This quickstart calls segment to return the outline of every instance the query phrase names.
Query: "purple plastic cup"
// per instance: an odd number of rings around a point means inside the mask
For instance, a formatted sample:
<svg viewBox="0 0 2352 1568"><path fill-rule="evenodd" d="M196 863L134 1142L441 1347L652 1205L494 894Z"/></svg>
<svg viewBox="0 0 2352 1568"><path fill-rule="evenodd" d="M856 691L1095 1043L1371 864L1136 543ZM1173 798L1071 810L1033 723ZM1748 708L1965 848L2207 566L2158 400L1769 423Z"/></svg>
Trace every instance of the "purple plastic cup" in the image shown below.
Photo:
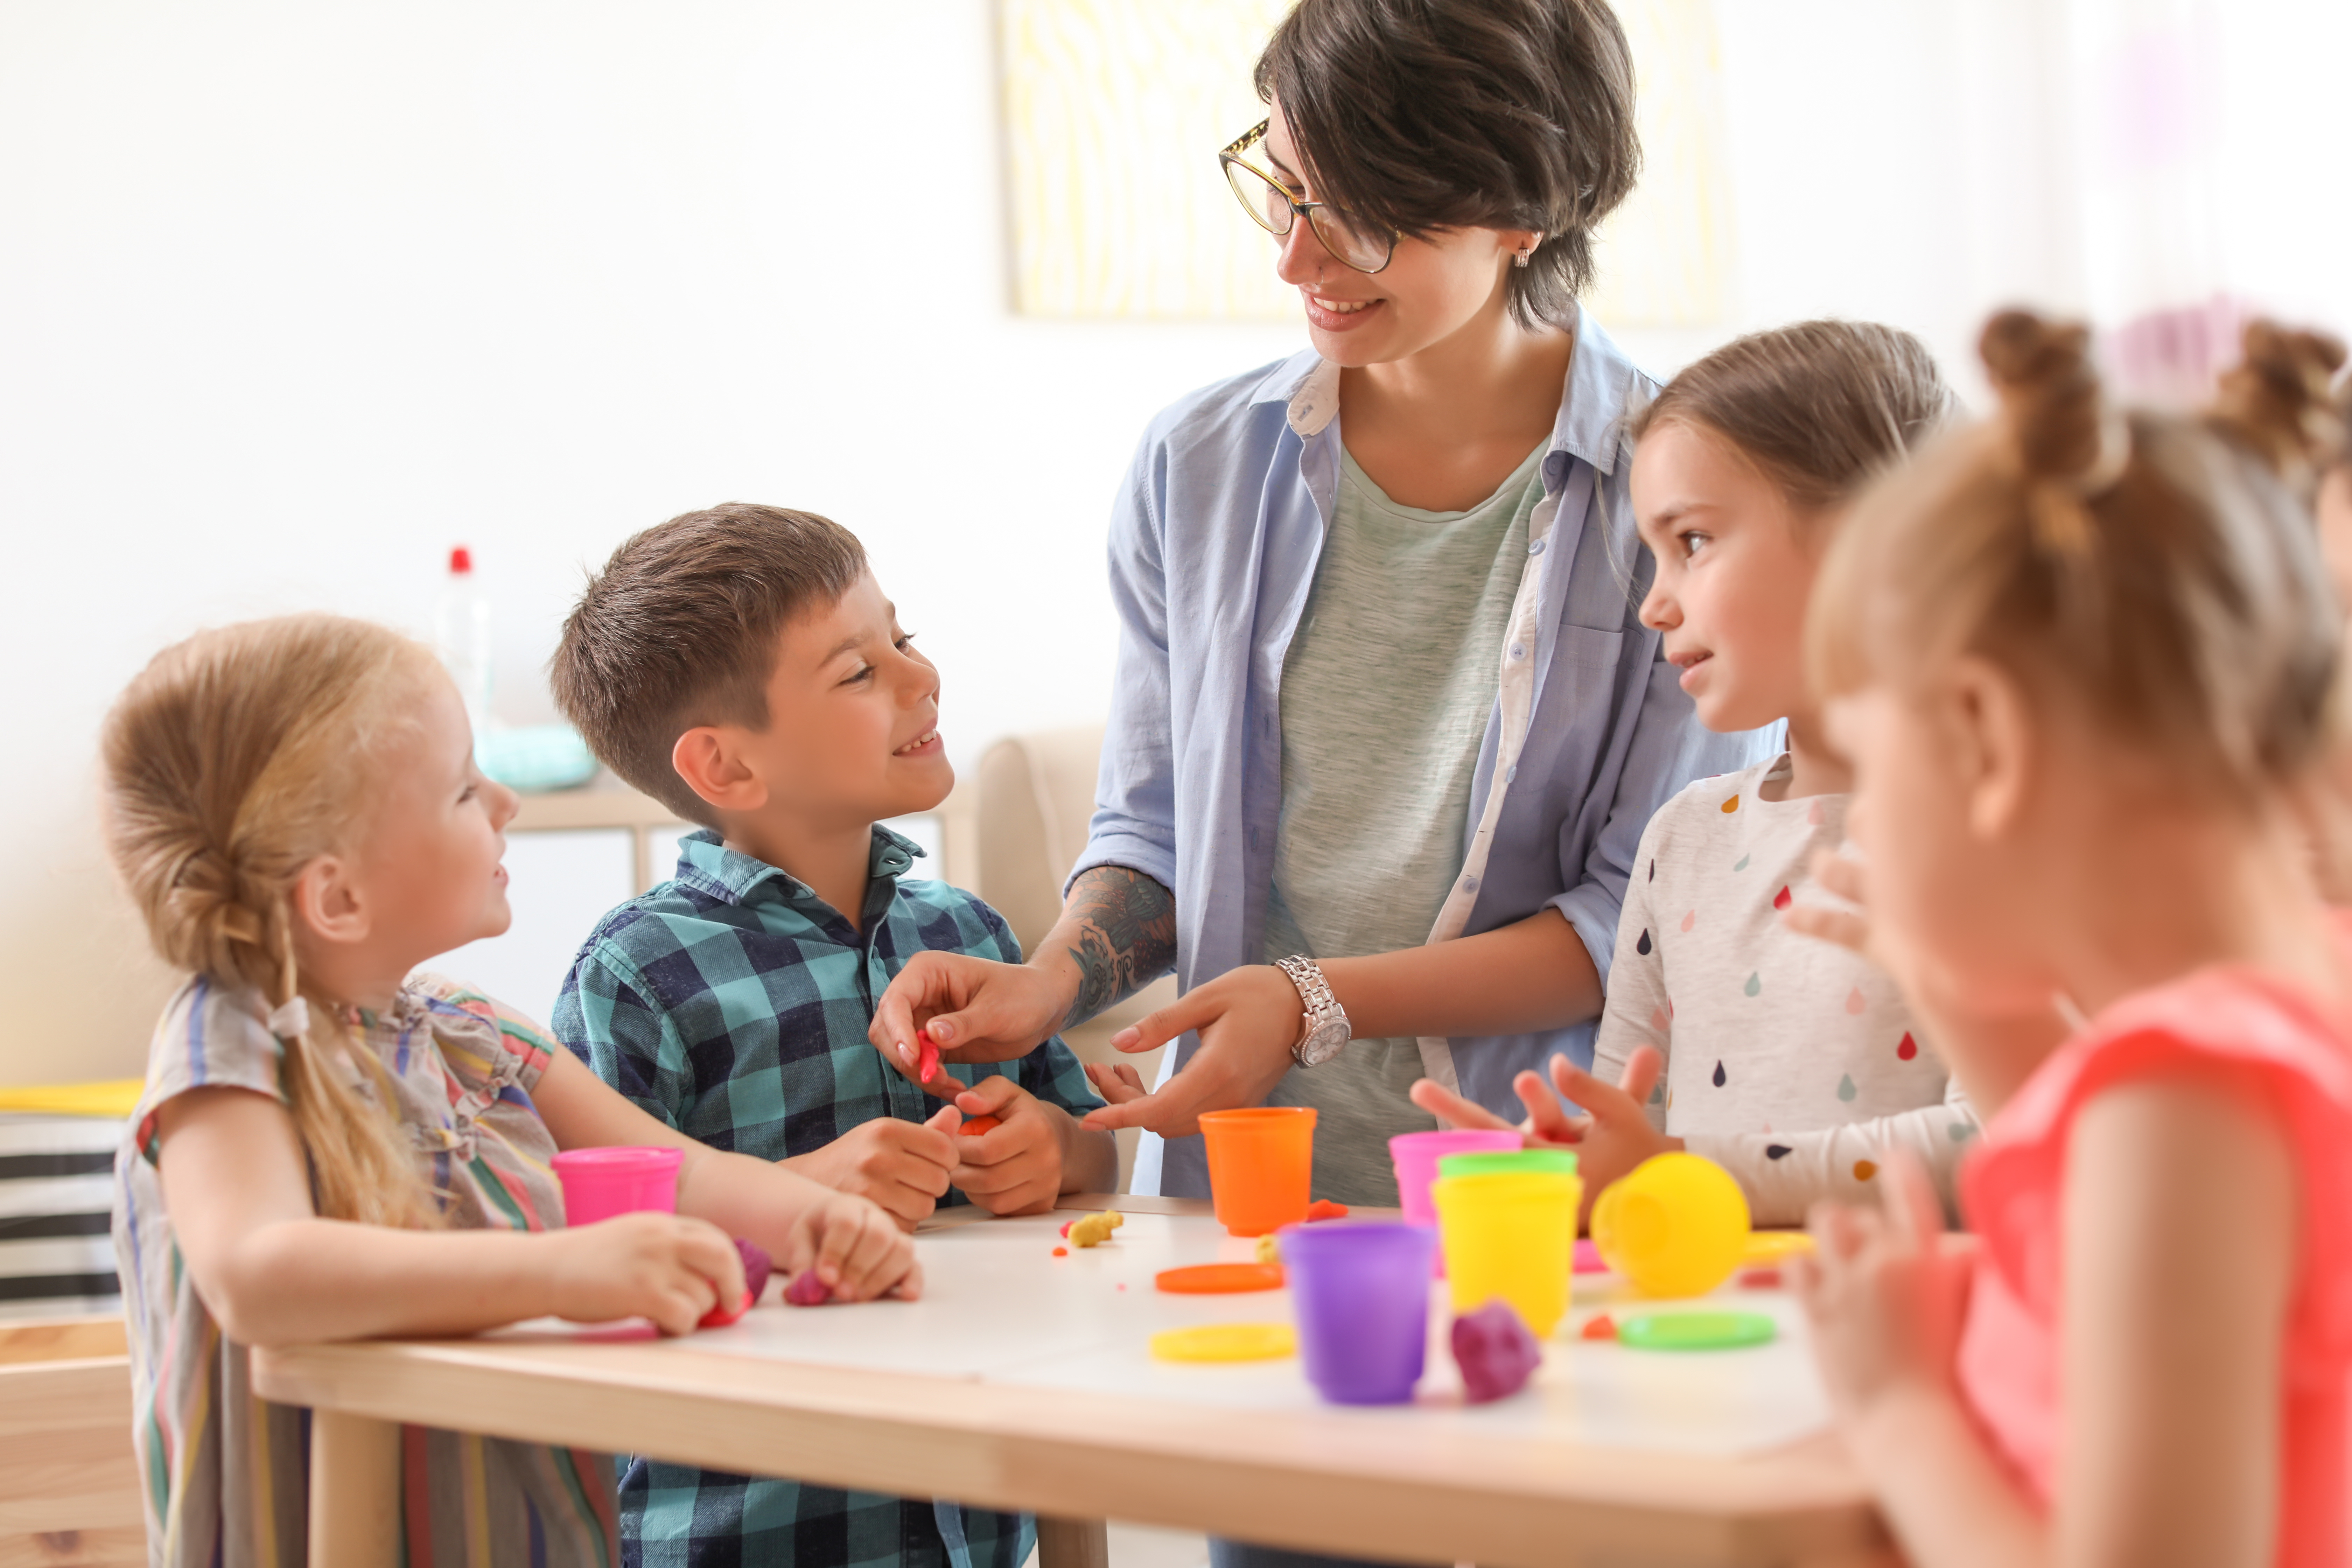
<svg viewBox="0 0 2352 1568"><path fill-rule="evenodd" d="M1326 1400L1351 1405L1408 1402L1424 1368L1431 1256L1437 1237L1433 1227L1401 1223L1326 1223L1286 1228L1278 1234L1307 1376Z"/></svg>
<svg viewBox="0 0 2352 1568"><path fill-rule="evenodd" d="M1439 1158L1454 1153L1517 1151L1525 1145L1520 1133L1508 1129L1458 1129L1412 1132L1391 1137L1389 1142L1404 1219L1407 1224L1434 1227L1438 1223L1431 1194ZM1432 1278L1444 1277L1443 1254L1441 1249L1433 1251Z"/></svg>
<svg viewBox="0 0 2352 1568"><path fill-rule="evenodd" d="M684 1151L672 1147L611 1146L572 1150L556 1153L552 1163L564 1194L566 1225L574 1226L591 1224L623 1214L641 1211L675 1212L677 1182Z"/></svg>

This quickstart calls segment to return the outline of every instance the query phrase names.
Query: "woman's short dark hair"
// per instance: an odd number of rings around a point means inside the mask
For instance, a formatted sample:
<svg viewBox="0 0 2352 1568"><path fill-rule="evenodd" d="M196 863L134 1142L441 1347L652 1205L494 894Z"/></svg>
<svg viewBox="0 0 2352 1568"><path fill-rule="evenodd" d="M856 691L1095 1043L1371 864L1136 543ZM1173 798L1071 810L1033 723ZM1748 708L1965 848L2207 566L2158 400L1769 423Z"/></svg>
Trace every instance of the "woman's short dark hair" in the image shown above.
<svg viewBox="0 0 2352 1568"><path fill-rule="evenodd" d="M1416 236L1448 227L1527 228L1544 234L1528 266L1510 272L1510 307L1519 321L1566 324L1593 272L1592 230L1633 190L1640 167L1632 58L1625 37L1606 0L1301 0L1278 26L1257 62L1255 79L1260 98L1281 105L1316 196L1378 225Z"/></svg>

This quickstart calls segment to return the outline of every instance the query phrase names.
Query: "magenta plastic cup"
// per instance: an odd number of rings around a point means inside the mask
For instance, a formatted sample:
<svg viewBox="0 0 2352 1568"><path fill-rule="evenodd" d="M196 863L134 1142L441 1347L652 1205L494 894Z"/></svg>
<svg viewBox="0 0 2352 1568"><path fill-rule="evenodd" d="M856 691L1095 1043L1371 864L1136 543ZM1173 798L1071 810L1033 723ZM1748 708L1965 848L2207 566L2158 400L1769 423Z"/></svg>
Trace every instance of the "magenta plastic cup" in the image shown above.
<svg viewBox="0 0 2352 1568"><path fill-rule="evenodd" d="M1405 1223L1433 1227L1438 1224L1430 1188L1438 1175L1437 1161L1455 1153L1518 1151L1525 1145L1520 1133L1508 1129L1461 1129L1422 1131L1397 1135L1388 1140ZM1442 1250L1433 1250L1432 1277L1444 1277Z"/></svg>
<svg viewBox="0 0 2352 1568"><path fill-rule="evenodd" d="M556 1153L552 1163L563 1191L567 1226L578 1226L635 1211L675 1212L677 1182L684 1151L676 1148L614 1146L577 1149Z"/></svg>
<svg viewBox="0 0 2352 1568"><path fill-rule="evenodd" d="M1284 1229L1278 1236L1307 1376L1325 1399L1339 1404L1372 1405L1407 1402L1424 1368L1431 1256L1437 1239L1432 1227L1406 1224L1326 1222Z"/></svg>

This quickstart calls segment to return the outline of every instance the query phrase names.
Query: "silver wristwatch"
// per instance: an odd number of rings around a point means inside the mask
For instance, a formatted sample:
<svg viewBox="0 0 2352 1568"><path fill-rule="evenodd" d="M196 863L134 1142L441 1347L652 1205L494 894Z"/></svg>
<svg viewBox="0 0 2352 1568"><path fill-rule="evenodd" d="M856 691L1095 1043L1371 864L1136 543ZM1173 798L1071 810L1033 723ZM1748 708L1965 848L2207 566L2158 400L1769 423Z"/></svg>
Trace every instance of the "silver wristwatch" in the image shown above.
<svg viewBox="0 0 2352 1568"><path fill-rule="evenodd" d="M1295 956L1277 960L1276 965L1297 988L1304 1005L1302 1034L1293 1047L1294 1058L1301 1067L1313 1068L1335 1058L1352 1037L1345 1011L1330 989L1318 965L1309 957Z"/></svg>

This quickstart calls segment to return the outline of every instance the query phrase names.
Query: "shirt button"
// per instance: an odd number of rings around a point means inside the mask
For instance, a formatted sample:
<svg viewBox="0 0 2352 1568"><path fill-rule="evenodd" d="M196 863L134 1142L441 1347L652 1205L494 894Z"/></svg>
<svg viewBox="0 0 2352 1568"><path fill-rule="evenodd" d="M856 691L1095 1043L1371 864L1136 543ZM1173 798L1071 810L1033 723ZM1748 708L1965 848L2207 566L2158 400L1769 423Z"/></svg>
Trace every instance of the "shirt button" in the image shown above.
<svg viewBox="0 0 2352 1568"><path fill-rule="evenodd" d="M1510 648L1510 657L1514 659L1519 659L1525 658L1525 649L1522 644L1513 644Z"/></svg>
<svg viewBox="0 0 2352 1568"><path fill-rule="evenodd" d="M1479 880L1475 876L1467 876L1463 879L1462 885L1464 890L1474 893L1478 889Z"/></svg>
<svg viewBox="0 0 2352 1568"><path fill-rule="evenodd" d="M1538 556L1543 553L1546 548L1546 540L1537 539L1529 542L1528 552L1530 556Z"/></svg>
<svg viewBox="0 0 2352 1568"><path fill-rule="evenodd" d="M1506 769L1506 783L1515 783L1518 770L1517 765L1514 764Z"/></svg>

